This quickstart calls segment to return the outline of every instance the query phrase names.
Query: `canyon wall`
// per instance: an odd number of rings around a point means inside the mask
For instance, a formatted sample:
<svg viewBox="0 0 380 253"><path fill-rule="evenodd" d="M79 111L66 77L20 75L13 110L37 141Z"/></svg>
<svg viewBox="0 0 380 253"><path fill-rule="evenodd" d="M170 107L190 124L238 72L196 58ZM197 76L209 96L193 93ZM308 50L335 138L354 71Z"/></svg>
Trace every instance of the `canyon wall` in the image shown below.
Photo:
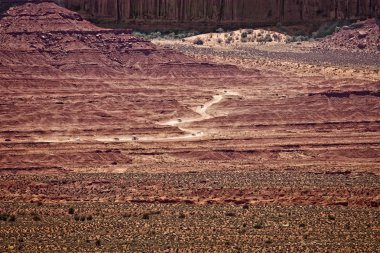
<svg viewBox="0 0 380 253"><path fill-rule="evenodd" d="M273 25L279 22L286 24L298 24L306 22L320 22L338 19L360 19L372 17L380 18L380 0L65 0L66 6L72 9L85 13L95 21L106 23L117 23L121 25L137 26L141 28L143 26L150 27L156 29L165 27L173 29L196 29L201 30L205 28L226 27L230 28L243 26L256 25Z"/></svg>
<svg viewBox="0 0 380 253"><path fill-rule="evenodd" d="M149 29L194 29L203 30L217 27L236 28L254 25L274 25L280 22L284 24L296 24L325 21L339 19L360 19L372 17L380 18L380 0L61 0L66 7L78 11L97 22L104 23L141 27ZM0 7L19 2L26 2L21 0L0 0Z"/></svg>

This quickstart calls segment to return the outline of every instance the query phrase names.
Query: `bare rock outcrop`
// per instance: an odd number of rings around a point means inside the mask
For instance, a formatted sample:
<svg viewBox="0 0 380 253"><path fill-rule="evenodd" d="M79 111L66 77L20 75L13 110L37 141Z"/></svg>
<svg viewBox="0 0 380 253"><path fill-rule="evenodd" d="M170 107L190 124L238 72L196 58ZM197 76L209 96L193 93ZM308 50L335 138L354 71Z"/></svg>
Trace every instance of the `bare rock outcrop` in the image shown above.
<svg viewBox="0 0 380 253"><path fill-rule="evenodd" d="M67 7L87 13L89 16L102 22L115 22L124 23L130 25L138 24L141 29L142 24L148 28L154 24L154 29L161 28L192 28L205 29L219 26L230 27L229 28L250 25L271 25L281 22L285 24L295 24L307 22L318 22L339 19L359 19L373 17L380 17L380 0L256 0L258 1L247 0L134 0L64 0Z"/></svg>

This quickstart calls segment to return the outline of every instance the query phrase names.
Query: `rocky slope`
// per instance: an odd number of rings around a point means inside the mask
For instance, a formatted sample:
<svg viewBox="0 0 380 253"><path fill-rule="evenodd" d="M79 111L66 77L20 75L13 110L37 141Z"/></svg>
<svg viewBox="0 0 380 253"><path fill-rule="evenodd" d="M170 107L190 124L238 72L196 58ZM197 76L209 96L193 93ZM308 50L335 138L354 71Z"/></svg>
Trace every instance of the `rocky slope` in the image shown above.
<svg viewBox="0 0 380 253"><path fill-rule="evenodd" d="M230 27L228 28L251 25L271 25L281 22L285 24L297 24L307 22L314 22L331 20L336 19L355 19L373 17L380 17L380 0L276 0L260 0L256 1L248 0L165 0L167 1L156 0L65 0L65 4L70 8L77 10L81 10L98 21L123 22L129 25L138 24L140 29L142 24L146 25L146 29L169 28L183 29L188 28L205 29L219 26Z"/></svg>
<svg viewBox="0 0 380 253"><path fill-rule="evenodd" d="M197 62L189 57L171 50L157 47L148 41L133 37L130 30L114 30L99 28L84 19L79 15L55 4L47 3L32 3L10 8L0 21L0 40L2 47L0 51L0 75L4 77L8 76L13 72L22 71L24 75L43 76L47 73L53 76L97 76L112 75L121 76L142 73L158 76L164 73L174 72L178 75L193 73L200 73L199 68L204 72L210 73L216 71L218 67L211 64ZM185 72L183 65L188 67Z"/></svg>
<svg viewBox="0 0 380 253"><path fill-rule="evenodd" d="M328 37L324 39L321 43L323 47L329 48L333 47L342 49L357 50L363 50L375 52L380 52L380 22L378 22L374 19L358 22L351 25L342 27L339 31Z"/></svg>

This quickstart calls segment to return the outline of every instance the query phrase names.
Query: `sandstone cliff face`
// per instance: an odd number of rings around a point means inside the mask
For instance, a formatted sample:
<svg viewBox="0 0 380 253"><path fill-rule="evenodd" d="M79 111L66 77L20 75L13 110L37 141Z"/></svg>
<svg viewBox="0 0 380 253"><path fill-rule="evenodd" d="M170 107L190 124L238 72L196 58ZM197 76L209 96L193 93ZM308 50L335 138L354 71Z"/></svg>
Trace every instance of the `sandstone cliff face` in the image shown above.
<svg viewBox="0 0 380 253"><path fill-rule="evenodd" d="M118 22L129 24L137 23L142 24L167 25L179 28L185 26L196 28L200 26L225 26L258 25L275 24L279 22L286 24L296 24L304 22L326 21L336 19L356 19L372 17L380 17L380 0L254 0L144 0L65 0L66 7L81 11L96 19L105 21Z"/></svg>

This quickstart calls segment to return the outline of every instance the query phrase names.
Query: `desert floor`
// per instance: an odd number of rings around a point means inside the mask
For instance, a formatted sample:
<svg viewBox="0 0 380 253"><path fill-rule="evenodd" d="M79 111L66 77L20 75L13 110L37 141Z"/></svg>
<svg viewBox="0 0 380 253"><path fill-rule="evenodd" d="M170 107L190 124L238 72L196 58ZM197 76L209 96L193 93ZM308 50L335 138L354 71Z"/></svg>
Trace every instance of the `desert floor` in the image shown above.
<svg viewBox="0 0 380 253"><path fill-rule="evenodd" d="M190 43L160 40L153 44L120 31L102 30L51 4L42 4L38 10L33 7L14 11L1 21L0 80L0 252L91 252L95 251L166 252L377 252L380 246L380 54L376 53L330 50L306 43L232 47L197 46ZM47 27L30 25L33 19L36 24L44 23ZM45 23L50 14L56 22ZM12 25L16 17L22 25ZM23 12L36 12L30 17Z"/></svg>

